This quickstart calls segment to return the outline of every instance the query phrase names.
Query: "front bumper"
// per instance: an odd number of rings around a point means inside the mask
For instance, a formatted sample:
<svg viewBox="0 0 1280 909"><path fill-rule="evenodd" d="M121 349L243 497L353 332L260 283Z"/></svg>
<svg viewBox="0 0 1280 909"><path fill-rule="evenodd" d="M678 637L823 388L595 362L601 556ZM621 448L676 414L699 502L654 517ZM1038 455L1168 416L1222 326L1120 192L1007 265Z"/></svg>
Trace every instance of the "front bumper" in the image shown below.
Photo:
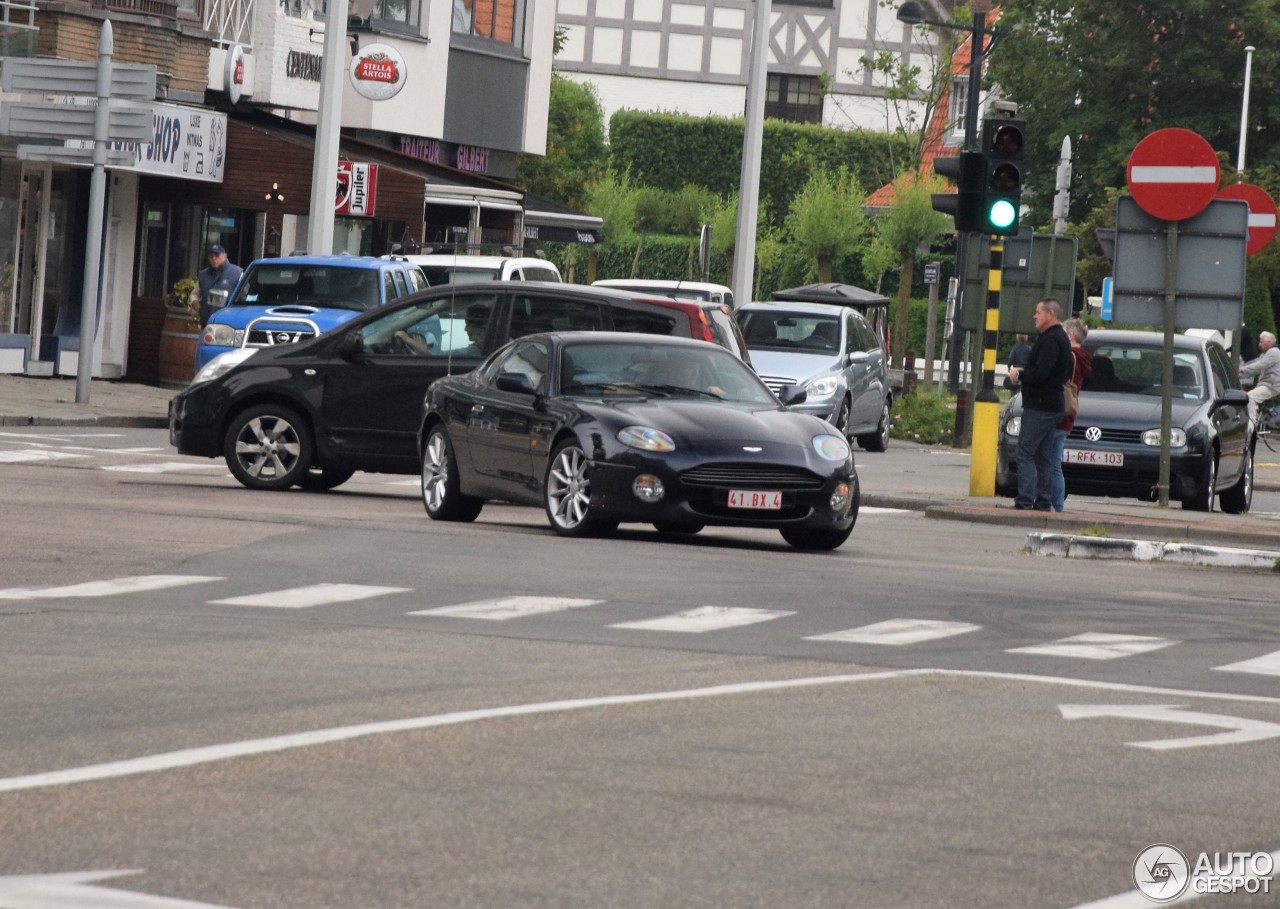
<svg viewBox="0 0 1280 909"><path fill-rule="evenodd" d="M827 476L797 467L726 462L699 464L680 469L657 459L638 458L632 463L602 461L591 464L592 503L621 522L662 523L693 523L720 526L821 529L850 527L856 520L860 497L857 473L852 464ZM781 492L781 508L774 510L731 508L728 503L730 489ZM635 479L644 473L661 479L666 494L657 502L641 501L632 490ZM850 490L844 508L832 509L831 500L841 482L847 484Z"/></svg>
<svg viewBox="0 0 1280 909"><path fill-rule="evenodd" d="M1121 466L1088 465L1075 463L1063 463L1063 473L1067 494L1132 498L1153 502L1158 496L1160 449L1142 446L1098 448L1092 450L1123 454L1124 462ZM1178 501L1194 498L1198 492L1204 469L1204 454L1185 447L1171 451L1169 498ZM997 470L997 490L1013 495L1017 484L1016 444L1002 440L999 447ZM1083 448L1079 441L1068 438L1066 448Z"/></svg>
<svg viewBox="0 0 1280 909"><path fill-rule="evenodd" d="M226 409L218 403L220 395L219 383L212 382L189 387L181 391L170 400L168 409L170 442L181 454L205 457L219 457L222 453L222 435L221 415Z"/></svg>

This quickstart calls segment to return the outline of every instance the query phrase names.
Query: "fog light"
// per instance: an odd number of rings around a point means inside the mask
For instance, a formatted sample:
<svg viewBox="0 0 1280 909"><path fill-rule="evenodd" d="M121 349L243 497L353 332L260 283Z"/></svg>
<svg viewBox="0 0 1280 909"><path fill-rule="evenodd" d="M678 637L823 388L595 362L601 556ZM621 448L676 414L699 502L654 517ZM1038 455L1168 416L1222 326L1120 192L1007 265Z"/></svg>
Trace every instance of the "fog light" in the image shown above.
<svg viewBox="0 0 1280 909"><path fill-rule="evenodd" d="M655 476L646 474L638 476L633 483L633 492L639 500L646 502L657 502L665 495L665 489L661 480Z"/></svg>
<svg viewBox="0 0 1280 909"><path fill-rule="evenodd" d="M842 482L836 487L831 496L830 501L831 510L838 512L845 510L848 506L850 501L850 489L848 484Z"/></svg>

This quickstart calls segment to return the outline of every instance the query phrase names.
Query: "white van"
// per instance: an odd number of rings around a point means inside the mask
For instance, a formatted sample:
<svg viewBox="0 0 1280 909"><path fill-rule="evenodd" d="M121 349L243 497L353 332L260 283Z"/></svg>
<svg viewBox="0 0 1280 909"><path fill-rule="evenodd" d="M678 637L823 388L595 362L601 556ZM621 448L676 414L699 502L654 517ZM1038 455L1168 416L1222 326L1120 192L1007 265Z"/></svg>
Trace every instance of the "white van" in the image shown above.
<svg viewBox="0 0 1280 909"><path fill-rule="evenodd" d="M678 299L722 303L732 309L736 308L733 292L729 287L713 283L685 281L634 279L607 279L594 281L592 286L614 287Z"/></svg>
<svg viewBox="0 0 1280 909"><path fill-rule="evenodd" d="M403 257L421 268L431 286L453 283L458 284L497 280L562 282L561 274L555 264L547 260L530 257L518 257L454 254L409 254Z"/></svg>

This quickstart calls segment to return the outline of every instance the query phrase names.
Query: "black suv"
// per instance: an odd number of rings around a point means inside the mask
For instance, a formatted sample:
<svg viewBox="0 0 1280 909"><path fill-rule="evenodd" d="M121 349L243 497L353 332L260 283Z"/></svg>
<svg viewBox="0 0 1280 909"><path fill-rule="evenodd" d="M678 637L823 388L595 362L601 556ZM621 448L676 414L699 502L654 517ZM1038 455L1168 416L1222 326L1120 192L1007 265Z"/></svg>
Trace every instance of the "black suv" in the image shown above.
<svg viewBox="0 0 1280 909"><path fill-rule="evenodd" d="M470 371L510 339L545 331L594 330L634 332L694 338L722 345L746 360L746 345L729 309L717 304L692 304L625 291L538 282L489 282L434 288L382 306L312 340L272 349L234 350L211 361L169 405L170 442L183 454L225 458L233 475L244 485L256 489L334 488L358 470L393 473L418 472L416 437L425 390L438 377Z"/></svg>

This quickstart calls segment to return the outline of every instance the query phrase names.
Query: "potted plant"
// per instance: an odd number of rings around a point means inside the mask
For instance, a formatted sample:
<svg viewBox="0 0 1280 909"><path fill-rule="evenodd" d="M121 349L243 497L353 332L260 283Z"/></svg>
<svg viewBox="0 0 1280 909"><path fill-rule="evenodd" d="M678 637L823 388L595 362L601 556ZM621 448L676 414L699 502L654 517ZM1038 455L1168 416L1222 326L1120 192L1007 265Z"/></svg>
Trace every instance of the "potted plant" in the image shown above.
<svg viewBox="0 0 1280 909"><path fill-rule="evenodd" d="M188 322L199 323L200 317L200 304L197 281L192 277L186 277L177 281L165 301L166 307L170 313L185 317Z"/></svg>
<svg viewBox="0 0 1280 909"><path fill-rule="evenodd" d="M164 299L166 311L159 347L158 377L161 385L168 387L183 387L193 377L195 350L200 331L200 304L197 280L191 276L177 281L170 292Z"/></svg>

